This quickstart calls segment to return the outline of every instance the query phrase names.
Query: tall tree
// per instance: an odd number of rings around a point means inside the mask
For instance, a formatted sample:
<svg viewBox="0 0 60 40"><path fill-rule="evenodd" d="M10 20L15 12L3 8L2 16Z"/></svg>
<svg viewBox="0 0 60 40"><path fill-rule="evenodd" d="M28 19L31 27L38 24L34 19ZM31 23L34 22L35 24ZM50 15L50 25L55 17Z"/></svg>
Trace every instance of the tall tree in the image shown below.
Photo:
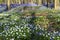
<svg viewBox="0 0 60 40"><path fill-rule="evenodd" d="M21 4L21 0L19 0L19 4Z"/></svg>
<svg viewBox="0 0 60 40"><path fill-rule="evenodd" d="M55 6L54 4L55 9L58 9L59 7L59 0L55 0L54 2Z"/></svg>
<svg viewBox="0 0 60 40"><path fill-rule="evenodd" d="M10 11L10 8L11 0L7 0L8 11L9 9Z"/></svg>

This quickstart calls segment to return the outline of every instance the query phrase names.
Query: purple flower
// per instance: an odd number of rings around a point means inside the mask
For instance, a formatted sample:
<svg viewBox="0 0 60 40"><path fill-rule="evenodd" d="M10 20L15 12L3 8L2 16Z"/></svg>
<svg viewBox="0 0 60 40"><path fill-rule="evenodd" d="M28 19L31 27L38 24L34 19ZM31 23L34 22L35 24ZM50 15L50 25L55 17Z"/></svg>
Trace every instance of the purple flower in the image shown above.
<svg viewBox="0 0 60 40"><path fill-rule="evenodd" d="M21 4L20 6L37 6L37 4L34 4L29 3L25 4Z"/></svg>

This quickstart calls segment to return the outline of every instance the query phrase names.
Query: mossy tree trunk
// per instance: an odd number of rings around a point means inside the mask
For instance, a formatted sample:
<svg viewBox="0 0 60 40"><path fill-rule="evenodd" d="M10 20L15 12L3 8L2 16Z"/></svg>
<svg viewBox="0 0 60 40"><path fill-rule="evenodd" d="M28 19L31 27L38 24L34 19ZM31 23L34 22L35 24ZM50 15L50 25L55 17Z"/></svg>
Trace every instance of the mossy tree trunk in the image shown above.
<svg viewBox="0 0 60 40"><path fill-rule="evenodd" d="M0 4L4 3L3 2L3 0L0 0Z"/></svg>
<svg viewBox="0 0 60 40"><path fill-rule="evenodd" d="M37 4L40 5L42 4L42 0L36 0Z"/></svg>
<svg viewBox="0 0 60 40"><path fill-rule="evenodd" d="M19 4L21 4L21 0L19 0Z"/></svg>
<svg viewBox="0 0 60 40"><path fill-rule="evenodd" d="M54 0L54 5L55 3L54 8L57 9L59 8L59 0Z"/></svg>
<svg viewBox="0 0 60 40"><path fill-rule="evenodd" d="M9 11L10 9L10 0L7 0L7 5Z"/></svg>

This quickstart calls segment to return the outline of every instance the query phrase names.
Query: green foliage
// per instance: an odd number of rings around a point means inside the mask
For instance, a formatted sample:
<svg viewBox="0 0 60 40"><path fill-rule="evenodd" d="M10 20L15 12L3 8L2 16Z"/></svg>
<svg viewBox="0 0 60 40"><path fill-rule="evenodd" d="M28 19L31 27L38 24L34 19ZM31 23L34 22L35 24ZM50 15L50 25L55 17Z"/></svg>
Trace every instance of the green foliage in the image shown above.
<svg viewBox="0 0 60 40"><path fill-rule="evenodd" d="M14 12L14 10L12 11L10 12L12 13L8 12L5 14L2 13L0 17L0 40L8 40L12 39L17 40L48 40L52 39L56 40L59 39L60 40L60 35L58 34L59 35L55 35L59 32L60 28L60 13L59 15L60 12L55 10L52 10L54 11L47 9L49 10L28 10L28 12L24 11L25 12L17 12L20 10L16 11L17 10L16 8ZM36 16L35 14L40 14L38 13L43 14L41 13L46 14L47 12L47 15ZM23 15L26 13L27 15L27 12L30 16ZM52 32L51 31L51 27L54 28ZM48 29L45 28L46 26L47 28ZM50 32L49 30L50 28ZM10 13L10 14L9 15L9 13ZM56 31L57 31L57 32L56 33ZM51 39L51 37L52 37L52 38Z"/></svg>
<svg viewBox="0 0 60 40"><path fill-rule="evenodd" d="M31 33L30 35L30 33L31 29L27 26L27 21L25 20L21 17L19 16L21 15L15 14L8 14L10 15L4 14L6 15L2 14L1 13L0 20L0 39L3 40L9 40L13 38L16 40L20 39L23 40L29 40L30 38Z"/></svg>
<svg viewBox="0 0 60 40"><path fill-rule="evenodd" d="M49 21L49 20L46 19L46 16L41 16L37 17L34 21L35 25L39 25L38 26L40 25L41 27L45 27L43 26L48 25Z"/></svg>

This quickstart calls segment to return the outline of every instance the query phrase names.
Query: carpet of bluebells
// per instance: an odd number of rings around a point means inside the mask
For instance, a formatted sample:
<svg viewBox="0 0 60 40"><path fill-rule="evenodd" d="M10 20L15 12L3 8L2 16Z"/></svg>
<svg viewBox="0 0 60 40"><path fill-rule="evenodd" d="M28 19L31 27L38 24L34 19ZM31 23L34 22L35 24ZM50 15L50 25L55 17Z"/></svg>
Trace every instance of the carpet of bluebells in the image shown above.
<svg viewBox="0 0 60 40"><path fill-rule="evenodd" d="M28 3L26 4L10 4L10 8L13 9L11 8L15 8L19 6L38 6L38 5L34 3L35 4ZM0 4L0 13L7 11L8 11L8 5L6 4ZM39 8L44 9L49 6L49 8L53 8L54 6L54 4L53 3L49 4L50 5L43 3L45 4L40 5L41 7ZM1 2L1 1L0 0L0 2Z"/></svg>
<svg viewBox="0 0 60 40"><path fill-rule="evenodd" d="M37 9L37 10L34 9L34 10L29 10L27 9L27 12L26 9L25 10L23 10L23 12L21 12L20 8L16 8L16 9L14 9L14 10L12 9L12 11L11 10L7 12L3 13L0 14L0 40L60 40L60 11L59 10L54 10L54 9L45 9L45 10L40 10L40 9ZM29 14L29 15L26 14ZM38 15L40 15L38 16ZM46 28L46 27L48 27ZM36 15L35 14L36 14ZM29 16L30 15L30 16Z"/></svg>
<svg viewBox="0 0 60 40"><path fill-rule="evenodd" d="M10 4L10 8L13 9L11 8L15 8L19 6L37 6L37 4L33 4L27 3L29 4ZM3 11L8 11L8 5L6 4L0 4L0 13L5 12Z"/></svg>

